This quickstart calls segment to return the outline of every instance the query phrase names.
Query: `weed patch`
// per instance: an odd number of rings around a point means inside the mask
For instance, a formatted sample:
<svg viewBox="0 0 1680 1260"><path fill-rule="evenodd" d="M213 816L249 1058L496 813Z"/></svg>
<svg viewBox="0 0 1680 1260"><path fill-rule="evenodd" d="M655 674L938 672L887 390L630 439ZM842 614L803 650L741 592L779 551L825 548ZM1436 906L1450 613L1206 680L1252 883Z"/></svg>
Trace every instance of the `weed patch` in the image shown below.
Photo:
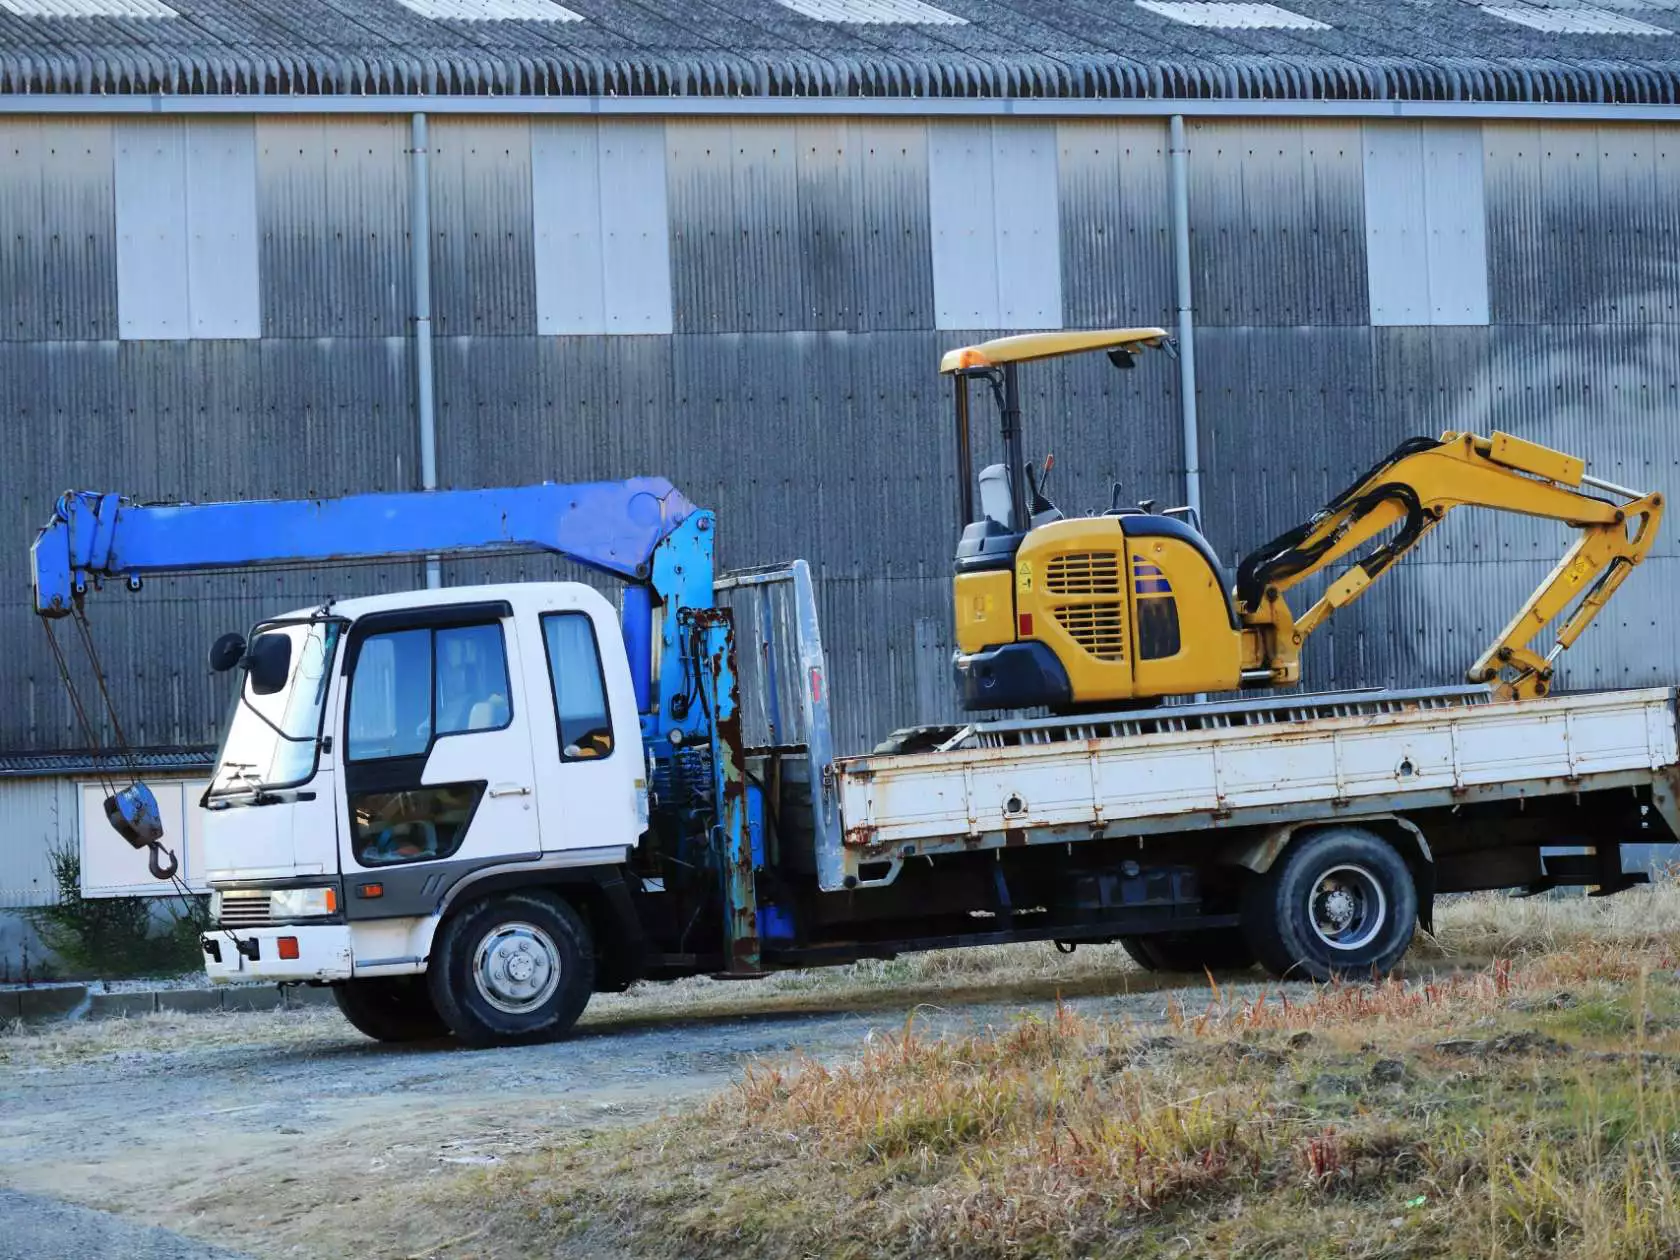
<svg viewBox="0 0 1680 1260"><path fill-rule="evenodd" d="M963 1036L927 1036L912 1023L840 1065L803 1060L752 1065L733 1088L702 1107L642 1128L595 1135L487 1175L478 1206L650 1256L886 1256L1029 1257L1209 1255L1607 1257L1680 1254L1680 1044L1660 1014L1679 999L1664 940L1613 953L1559 937L1557 949L1437 979L1279 988L1239 1000L1220 991L1168 1004L1165 1030L1067 1010Z"/></svg>

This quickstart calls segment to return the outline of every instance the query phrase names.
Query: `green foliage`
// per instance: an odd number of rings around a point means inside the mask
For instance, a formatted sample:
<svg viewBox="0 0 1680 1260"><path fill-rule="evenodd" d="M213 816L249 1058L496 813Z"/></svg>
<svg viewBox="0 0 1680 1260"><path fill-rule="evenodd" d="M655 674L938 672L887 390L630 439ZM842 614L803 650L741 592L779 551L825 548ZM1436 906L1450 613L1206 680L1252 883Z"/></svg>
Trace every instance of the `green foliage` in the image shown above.
<svg viewBox="0 0 1680 1260"><path fill-rule="evenodd" d="M206 897L177 897L166 902L172 921L163 928L154 921L154 898L130 897L90 898L82 896L80 857L73 849L53 849L49 857L58 896L57 903L24 912L41 938L68 973L106 978L177 974L193 969L202 962L199 938L210 921Z"/></svg>

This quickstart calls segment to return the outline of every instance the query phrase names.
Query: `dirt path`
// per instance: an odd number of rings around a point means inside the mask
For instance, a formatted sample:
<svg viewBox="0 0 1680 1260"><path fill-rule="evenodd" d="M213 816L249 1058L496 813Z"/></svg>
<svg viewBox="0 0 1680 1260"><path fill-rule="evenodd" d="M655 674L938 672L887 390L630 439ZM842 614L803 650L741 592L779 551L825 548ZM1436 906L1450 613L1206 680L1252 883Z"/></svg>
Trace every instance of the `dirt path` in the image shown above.
<svg viewBox="0 0 1680 1260"><path fill-rule="evenodd" d="M363 1039L331 1009L128 1021L106 1032L96 1025L54 1036L0 1037L0 1185L95 1207L258 1257L453 1256L472 1254L472 1226L430 1204L427 1189L565 1132L645 1119L723 1087L746 1061L802 1053L826 1060L844 1059L875 1031L901 1028L909 1015L939 1031L1006 1022L1022 1013L1050 1011L1053 998L981 989L970 1002L938 1005L889 1000L873 1009L699 1018L675 1014L648 1025L625 1003L559 1045L471 1053L444 1043L393 1049ZM1135 991L1144 978L1133 972L1104 987L1134 992L1070 1000L1081 1011L1159 1020L1171 995L1157 990ZM27 1199L0 1203L0 1216L30 1213ZM82 1247L82 1260L101 1254Z"/></svg>

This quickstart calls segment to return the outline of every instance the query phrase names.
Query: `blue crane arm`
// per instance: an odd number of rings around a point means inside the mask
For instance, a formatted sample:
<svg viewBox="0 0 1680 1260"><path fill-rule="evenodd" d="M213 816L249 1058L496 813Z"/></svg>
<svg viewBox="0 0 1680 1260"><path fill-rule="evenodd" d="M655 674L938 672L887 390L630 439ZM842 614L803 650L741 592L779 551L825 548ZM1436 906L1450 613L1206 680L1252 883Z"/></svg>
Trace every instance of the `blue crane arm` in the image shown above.
<svg viewBox="0 0 1680 1260"><path fill-rule="evenodd" d="M139 505L112 494L70 492L61 497L31 550L36 609L44 617L65 616L92 582L115 577L135 582L146 574L258 567L309 561L325 563L494 550L542 550L561 555L592 569L659 588L663 566L653 563L657 547L699 511L664 478L650 477L622 481L567 484L544 483L510 488L366 494L342 498L161 505Z"/></svg>

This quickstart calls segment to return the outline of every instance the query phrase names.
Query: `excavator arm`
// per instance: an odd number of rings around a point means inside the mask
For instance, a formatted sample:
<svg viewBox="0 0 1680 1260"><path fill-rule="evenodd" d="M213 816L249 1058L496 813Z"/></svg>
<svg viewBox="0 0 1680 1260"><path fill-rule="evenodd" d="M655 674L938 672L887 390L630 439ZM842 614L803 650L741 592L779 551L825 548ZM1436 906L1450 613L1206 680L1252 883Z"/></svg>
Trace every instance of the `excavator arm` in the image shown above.
<svg viewBox="0 0 1680 1260"><path fill-rule="evenodd" d="M1661 494L1643 494L1588 477L1581 459L1498 432L1489 437L1449 432L1438 439L1412 438L1304 523L1251 552L1237 567L1236 603L1244 630L1243 667L1251 675L1264 671L1275 684L1299 681L1299 651L1306 638L1339 609L1354 601L1396 561L1413 549L1454 507L1476 506L1560 521L1580 531L1575 543L1466 674L1471 682L1490 683L1508 699L1544 695L1549 690L1555 657L1572 645L1654 543L1664 504ZM1375 542L1375 547L1332 580L1322 595L1297 619L1284 598L1287 591ZM1551 648L1543 656L1530 647L1533 638L1567 612Z"/></svg>

